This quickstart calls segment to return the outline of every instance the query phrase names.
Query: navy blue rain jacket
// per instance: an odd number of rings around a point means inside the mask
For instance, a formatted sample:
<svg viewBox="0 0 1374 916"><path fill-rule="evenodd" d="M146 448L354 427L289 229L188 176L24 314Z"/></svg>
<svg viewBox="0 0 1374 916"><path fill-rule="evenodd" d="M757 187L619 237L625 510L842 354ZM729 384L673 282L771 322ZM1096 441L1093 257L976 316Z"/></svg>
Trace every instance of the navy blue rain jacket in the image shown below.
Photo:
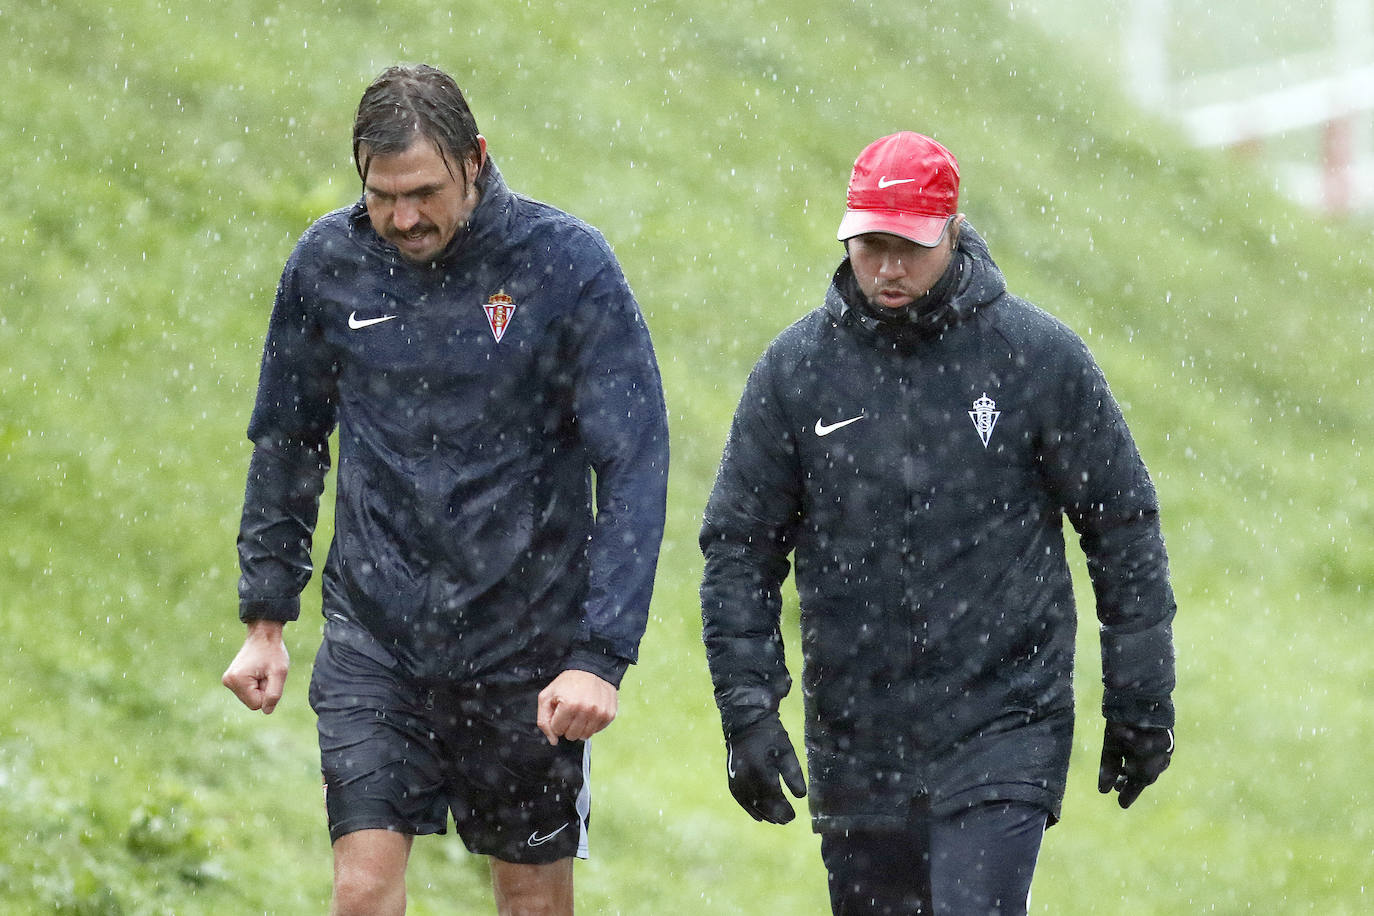
<svg viewBox="0 0 1374 916"><path fill-rule="evenodd" d="M310 546L329 456L328 438L337 425L339 453L334 537L323 573L323 612L366 628L417 679L520 680L550 677L566 667L588 670L618 684L644 633L664 519L669 439L661 383L648 330L621 270L601 234L568 214L511 192L490 160L478 180L483 195L471 219L432 265L412 265L372 230L363 202L324 216L303 235L284 269L271 318L248 436L254 442L239 540L241 618L288 621L299 615L299 594L311 575Z"/></svg>
<svg viewBox="0 0 1374 916"><path fill-rule="evenodd" d="M1003 278L976 232L963 227L949 295L908 323L883 323L865 311L848 260L840 266L823 305L783 332L756 363L736 413L699 538L706 562L701 589L705 645L727 734L772 713L791 686L780 625L781 588L794 557L800 606L803 695L813 826L818 830L903 826L912 799L926 795L937 814L988 800L1026 800L1059 815L1072 741L1075 610L1061 521L1068 517L1087 556L1100 621L1106 717L1142 725L1173 725L1173 601L1153 485L1106 381L1081 340L1053 317L1006 292Z"/></svg>

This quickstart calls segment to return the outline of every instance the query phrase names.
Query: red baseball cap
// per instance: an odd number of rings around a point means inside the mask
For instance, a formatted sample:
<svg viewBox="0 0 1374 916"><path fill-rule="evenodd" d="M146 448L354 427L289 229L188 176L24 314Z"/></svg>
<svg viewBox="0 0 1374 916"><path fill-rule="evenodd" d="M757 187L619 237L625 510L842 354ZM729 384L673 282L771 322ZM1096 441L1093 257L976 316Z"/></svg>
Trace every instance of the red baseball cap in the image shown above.
<svg viewBox="0 0 1374 916"><path fill-rule="evenodd" d="M866 233L879 232L897 235L926 247L937 245L949 220L957 214L959 175L957 159L944 147L929 137L913 132L905 131L881 138L864 149L855 162L847 191L847 208L836 236L841 241Z"/></svg>

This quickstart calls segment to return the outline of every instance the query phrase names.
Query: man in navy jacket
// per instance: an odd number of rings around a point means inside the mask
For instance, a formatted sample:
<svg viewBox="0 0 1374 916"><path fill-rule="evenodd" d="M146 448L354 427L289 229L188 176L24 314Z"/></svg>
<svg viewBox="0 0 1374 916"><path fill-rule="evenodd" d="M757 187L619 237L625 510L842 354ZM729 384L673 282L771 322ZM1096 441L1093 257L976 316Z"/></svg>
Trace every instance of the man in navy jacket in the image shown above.
<svg viewBox="0 0 1374 916"><path fill-rule="evenodd" d="M1117 404L1087 348L1063 323L1009 293L984 243L957 211L958 165L949 151L928 137L906 131L871 143L855 162L839 236L847 251L821 306L782 332L754 367L735 416L699 539L707 562L701 589L705 643L728 748L728 775L733 796L757 819L783 823L794 816L778 780L800 797L808 788L777 710L790 685L780 628L781 588L794 558L800 603L803 693L813 829L820 833L835 913L1024 913L1043 830L1059 817L1072 741L1075 610L1061 523L1067 516L1087 556L1101 627L1106 733L1099 784L1125 807L1167 767L1172 747L1174 667L1171 626L1175 608L1153 486Z"/></svg>
<svg viewBox="0 0 1374 916"><path fill-rule="evenodd" d="M325 636L311 675L335 864L334 913L402 913L405 867L413 835L446 831L450 811L467 847L490 857L499 911L572 912L572 857L586 857L588 739L614 719L621 677L635 658L645 626L664 519L668 437L660 378L646 325L615 258L598 232L567 214L510 191L492 160L460 89L446 73L424 66L388 69L364 92L355 121L353 149L364 193L359 203L322 217L303 235L285 267L271 316L249 436L254 443L240 534L240 613L249 635L222 680L248 707L270 713L282 695L288 664L281 630L299 614L299 594L311 575L310 548L334 430L339 431L335 533L322 576Z"/></svg>

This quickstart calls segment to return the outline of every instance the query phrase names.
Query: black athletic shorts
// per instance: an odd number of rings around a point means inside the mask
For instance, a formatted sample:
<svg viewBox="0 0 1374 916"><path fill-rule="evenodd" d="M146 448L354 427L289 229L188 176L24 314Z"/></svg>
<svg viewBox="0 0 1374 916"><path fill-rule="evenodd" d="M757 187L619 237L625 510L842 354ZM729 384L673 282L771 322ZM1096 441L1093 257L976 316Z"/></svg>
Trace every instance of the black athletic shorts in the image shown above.
<svg viewBox="0 0 1374 916"><path fill-rule="evenodd" d="M536 726L537 697L544 684L419 686L400 675L392 655L360 626L331 617L315 660L309 700L317 715L330 840L361 829L388 829L414 835L446 832L450 811L460 837L471 852L521 864L542 864L570 857L586 858L590 800L588 743L564 740L552 746Z"/></svg>

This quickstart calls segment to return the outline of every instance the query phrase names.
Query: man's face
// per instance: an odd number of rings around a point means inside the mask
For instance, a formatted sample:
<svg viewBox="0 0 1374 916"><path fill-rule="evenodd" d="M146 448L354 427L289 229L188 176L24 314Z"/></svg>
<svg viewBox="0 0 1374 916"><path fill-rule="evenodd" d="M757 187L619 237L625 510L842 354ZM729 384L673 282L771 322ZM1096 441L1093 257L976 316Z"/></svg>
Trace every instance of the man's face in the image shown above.
<svg viewBox="0 0 1374 916"><path fill-rule="evenodd" d="M480 199L474 181L481 165L481 160L467 160L451 169L434 143L418 134L409 147L401 153L372 156L367 161L364 200L373 227L383 239L397 247L403 257L414 263L427 263L435 259L470 218ZM485 159L485 139L479 136L480 157ZM365 146L359 156L368 156Z"/></svg>
<svg viewBox="0 0 1374 916"><path fill-rule="evenodd" d="M948 264L953 248L954 234L948 225L938 245L932 248L925 247L902 237L885 233L869 233L853 237L848 242L849 258L862 293L876 306L884 308L901 308L921 297L940 279Z"/></svg>

